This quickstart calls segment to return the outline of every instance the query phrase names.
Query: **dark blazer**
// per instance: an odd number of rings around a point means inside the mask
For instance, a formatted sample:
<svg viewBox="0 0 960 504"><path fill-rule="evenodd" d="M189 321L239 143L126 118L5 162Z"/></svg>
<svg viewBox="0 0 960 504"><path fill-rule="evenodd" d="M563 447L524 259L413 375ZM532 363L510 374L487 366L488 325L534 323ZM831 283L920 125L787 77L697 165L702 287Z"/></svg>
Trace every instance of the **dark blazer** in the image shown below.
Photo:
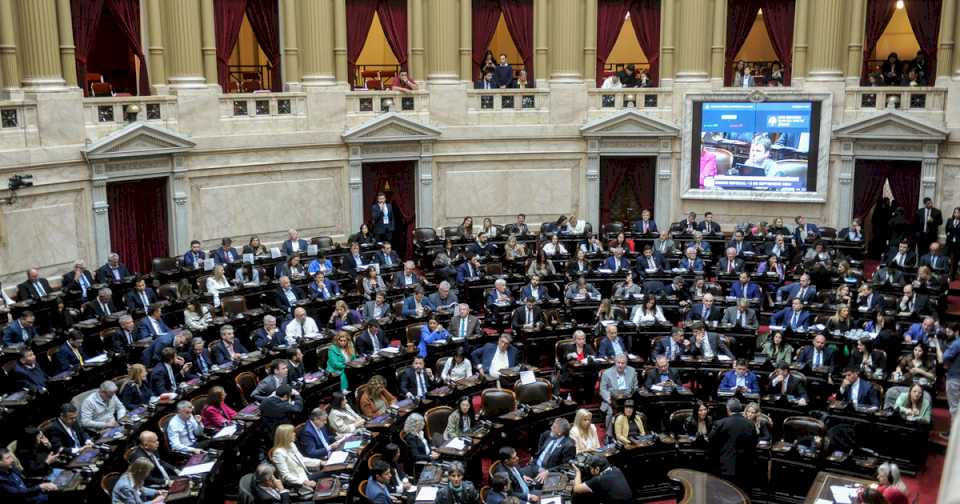
<svg viewBox="0 0 960 504"><path fill-rule="evenodd" d="M485 373L489 373L490 366L497 350L497 343L485 343L482 347L477 348L470 354L471 360L474 364L480 364ZM508 361L508 367L513 367L517 365L518 361L518 349L512 345L508 349L507 353Z"/></svg>
<svg viewBox="0 0 960 504"><path fill-rule="evenodd" d="M130 334L131 343L128 343L122 328L117 328L112 335L112 343L113 347L112 349L115 353L128 355L128 357L132 356L132 342L138 340L141 335L136 327Z"/></svg>
<svg viewBox="0 0 960 504"><path fill-rule="evenodd" d="M495 89L498 87L495 79L491 79L485 87L485 79L479 79L475 81L475 89Z"/></svg>
<svg viewBox="0 0 960 504"><path fill-rule="evenodd" d="M737 255L739 256L748 251L753 251L753 244L745 239L739 244L739 249ZM731 240L725 244L724 249L731 248L737 249L738 245L737 240Z"/></svg>
<svg viewBox="0 0 960 504"><path fill-rule="evenodd" d="M526 322L526 303L514 309L511 319L511 327L515 335L518 334ZM542 327L545 322L542 309L538 306L534 306L532 309L532 319L534 327Z"/></svg>
<svg viewBox="0 0 960 504"><path fill-rule="evenodd" d="M614 347L607 337L603 337L600 342L598 348L598 353L601 358L611 358L615 357ZM619 342L620 347L623 352L627 352L628 348L625 343L625 341L622 337L618 336L617 339Z"/></svg>
<svg viewBox="0 0 960 504"><path fill-rule="evenodd" d="M169 392L175 392L175 384L170 381L168 374L163 363L158 363L150 370L148 382L154 396ZM176 379L180 380L178 369L174 366L173 371Z"/></svg>
<svg viewBox="0 0 960 504"><path fill-rule="evenodd" d="M349 272L353 272L357 270L358 267L365 267L370 265L374 263L374 260L370 259L364 260L364 259L361 253L361 258L362 266L358 265L352 254L348 254L342 257L342 269Z"/></svg>
<svg viewBox="0 0 960 504"><path fill-rule="evenodd" d="M585 259L583 265L574 260L567 264L567 272L570 277L575 277L581 275L586 274L590 272L590 262Z"/></svg>
<svg viewBox="0 0 960 504"><path fill-rule="evenodd" d="M409 394L416 396L417 389L417 385L415 371L412 367L408 367L402 374L400 378L399 389L401 395L405 396ZM424 369L424 376L425 384L428 393L434 383Z"/></svg>
<svg viewBox="0 0 960 504"><path fill-rule="evenodd" d="M636 270L641 276L646 274L646 271L649 267L649 262L646 256L642 256L637 258L634 264ZM651 258L657 271L662 271L666 269L666 264L662 256L656 254L652 254Z"/></svg>
<svg viewBox="0 0 960 504"><path fill-rule="evenodd" d="M149 385L146 381L139 385L132 381L126 381L117 394L121 402L128 411L136 408L139 406L148 404L152 393Z"/></svg>
<svg viewBox="0 0 960 504"><path fill-rule="evenodd" d="M14 345L28 342L30 340L38 336L38 335L35 325L28 328L22 326L19 319L16 319L5 327L3 331L2 337L4 345Z"/></svg>
<svg viewBox="0 0 960 504"><path fill-rule="evenodd" d="M939 232L939 228L943 223L942 211L936 208L931 208L930 215L932 221L928 227L927 235L934 238ZM916 212L914 218L914 228L916 233L923 234L925 217L924 219L926 207L921 207Z"/></svg>
<svg viewBox="0 0 960 504"><path fill-rule="evenodd" d="M466 325L466 338L474 337L474 336L478 337L482 336L482 331L479 319L472 315L468 315ZM451 317L448 327L448 331L452 337L460 337L460 328L461 318L459 312Z"/></svg>
<svg viewBox="0 0 960 504"><path fill-rule="evenodd" d="M167 332L156 337L147 349L144 350L142 356L142 363L148 368L156 364L160 359L161 352L167 347L173 347L175 339L173 333Z"/></svg>
<svg viewBox="0 0 960 504"><path fill-rule="evenodd" d="M305 369L303 362L296 364L288 359L286 360L288 368L287 381L289 383L295 383L303 378L306 374Z"/></svg>
<svg viewBox="0 0 960 504"><path fill-rule="evenodd" d="M100 318L106 316L107 314L102 308L100 301L96 297L83 305L82 310L83 317L86 319L95 318ZM110 314L116 313L118 311L112 300L109 300L106 304Z"/></svg>
<svg viewBox="0 0 960 504"><path fill-rule="evenodd" d="M635 233L643 234L643 227L644 223L642 219L638 219L632 223L632 231ZM657 224L653 219L647 220L647 233L654 233L658 232Z"/></svg>
<svg viewBox="0 0 960 504"><path fill-rule="evenodd" d="M800 310L796 327L793 326L793 307L786 307L781 310L773 314L770 319L771 325L790 327L791 329L806 328L810 323L810 313L805 310Z"/></svg>
<svg viewBox="0 0 960 504"><path fill-rule="evenodd" d="M801 380L791 375L787 378L786 395L806 399L808 396L804 385ZM771 383L767 387L767 393L771 395L782 395L783 391L781 382L775 385Z"/></svg>
<svg viewBox="0 0 960 504"><path fill-rule="evenodd" d="M761 297L761 290L759 286L752 282L748 282L745 288L739 281L732 284L731 291L731 295L737 298L755 299Z"/></svg>
<svg viewBox="0 0 960 504"><path fill-rule="evenodd" d="M411 433L408 433L403 436L403 440L407 450L407 462L411 464L430 460L430 450L425 446L418 436Z"/></svg>
<svg viewBox="0 0 960 504"><path fill-rule="evenodd" d="M354 343L358 355L362 356L371 355L373 352L373 337L368 330L364 330L356 339ZM377 333L376 338L381 349L386 348L390 343L386 338L383 330L379 330Z"/></svg>
<svg viewBox="0 0 960 504"><path fill-rule="evenodd" d="M880 402L879 395L871 382L868 381L861 378L859 379L858 404L862 406L871 406L880 407ZM851 386L845 389L842 394L837 394L845 401L852 402L852 397L853 387Z"/></svg>
<svg viewBox="0 0 960 504"><path fill-rule="evenodd" d="M177 473L177 469L172 465L161 459L159 453L154 453L154 458L151 458L146 451L142 447L138 446L131 452L129 459L132 462L141 458L146 458L154 463L154 467L148 475L145 481L146 486L159 486L164 484L164 479L160 470L157 466L157 462L162 465L170 480L176 479Z"/></svg>
<svg viewBox="0 0 960 504"><path fill-rule="evenodd" d="M121 281L125 278L130 276L131 274L126 266L122 264L118 264L117 269L120 278L118 281L113 273L113 272L108 263L103 265L98 269L96 278L98 283L109 283Z"/></svg>
<svg viewBox="0 0 960 504"><path fill-rule="evenodd" d="M289 239L284 241L282 245L281 250L284 256L289 256L293 254L293 241ZM298 243L299 251L306 253L308 246L308 242L303 239L298 239Z"/></svg>
<svg viewBox="0 0 960 504"><path fill-rule="evenodd" d="M951 259L942 255L935 256L929 253L926 253L920 259L919 266L927 266L936 271L941 272L949 269ZM935 261L937 265L933 265Z"/></svg>
<svg viewBox="0 0 960 504"><path fill-rule="evenodd" d="M41 369L39 365L35 365L32 369L27 368L18 361L14 365L13 376L17 383L18 387L25 388L35 393L45 388L48 377L46 373Z"/></svg>
<svg viewBox="0 0 960 504"><path fill-rule="evenodd" d="M17 290L17 297L18 301L35 300L41 298L33 283L26 281L18 285ZM48 281L44 278L38 278L38 282L42 287L46 294L53 292Z"/></svg>
<svg viewBox="0 0 960 504"><path fill-rule="evenodd" d="M78 423L74 423L72 430L79 443L74 442L73 438L70 436L59 419L54 419L50 426L45 431L45 435L51 443L51 450L56 451L63 447L65 451L83 446L88 441L89 437L83 429L79 427Z"/></svg>
<svg viewBox="0 0 960 504"><path fill-rule="evenodd" d="M671 345L672 337L668 336L664 336L657 339L655 343L653 352L655 356L666 355ZM685 345L690 342L685 337L682 343L678 343L678 353L673 356L676 359L683 355L688 354L688 348L693 348Z"/></svg>
<svg viewBox="0 0 960 504"><path fill-rule="evenodd" d="M398 255L395 251L391 250L389 256L391 262L391 266L397 266L402 264L402 263ZM375 254L376 261L383 266L386 266L386 256L389 254L385 254L382 250Z"/></svg>
<svg viewBox="0 0 960 504"><path fill-rule="evenodd" d="M293 306L289 301L282 289L278 288L274 294L276 306L288 312L292 310ZM290 289L293 293L297 300L301 300L305 298L304 294L301 288L295 285L291 285Z"/></svg>
<svg viewBox="0 0 960 504"><path fill-rule="evenodd" d="M241 261L242 255L238 253L237 249L233 247L229 247L229 251L232 256L233 261L229 261L227 257L227 253L222 247L218 247L218 248L212 251L211 254L215 264L229 264L233 262Z"/></svg>
<svg viewBox="0 0 960 504"><path fill-rule="evenodd" d="M569 462L576 456L576 443L566 435L560 441L560 443L545 460L541 469L551 469ZM535 462L551 440L552 435L549 430L540 435L538 445L537 454L532 457L531 463Z"/></svg>
<svg viewBox="0 0 960 504"><path fill-rule="evenodd" d="M466 280L471 277L470 271L472 269L473 277L478 278L484 276L481 268L474 267L473 265L468 262L464 262L459 266L457 268L457 274L456 281L458 285L463 285Z"/></svg>
<svg viewBox="0 0 960 504"><path fill-rule="evenodd" d="M715 273L720 274L728 274L728 269L729 261L726 256L719 260L716 268L715 269ZM740 258L735 258L733 262L733 273L737 274L743 271L743 262Z"/></svg>
<svg viewBox="0 0 960 504"><path fill-rule="evenodd" d="M696 303L687 313L686 320L691 321L697 321L710 322L714 321L718 322L722 320L723 313L720 307L715 304L710 307L706 317L703 316L705 306L701 303Z"/></svg>
<svg viewBox="0 0 960 504"><path fill-rule="evenodd" d="M184 354L184 359L192 364L190 371L188 373L188 378L192 379L201 376L205 373L204 368L208 374L215 362L207 350L202 350L199 354L192 351L192 350L185 355Z"/></svg>
<svg viewBox="0 0 960 504"><path fill-rule="evenodd" d="M302 454L306 457L321 459L326 459L329 453L329 451L321 440L321 438L326 441L327 445L332 445L336 440L335 434L330 430L329 426L325 426L317 430L311 422L307 421L304 426L297 435L296 443Z"/></svg>
<svg viewBox="0 0 960 504"><path fill-rule="evenodd" d="M260 328L255 331L252 338L257 349L266 347L270 348L278 346L286 346L286 340L283 331L278 330L274 332L272 337L268 337L265 328Z"/></svg>
<svg viewBox="0 0 960 504"><path fill-rule="evenodd" d="M198 269L202 268L204 262L206 258L206 252L201 250L197 254L197 260L195 261L192 251L187 251L182 258L181 263L183 267L191 270Z"/></svg>
<svg viewBox="0 0 960 504"><path fill-rule="evenodd" d="M662 382L660 378L661 373L657 368L653 368L646 371L645 374L644 386L648 389L655 385ZM668 368L667 374L669 375L670 379L673 383L678 385L682 383L680 375L676 369Z"/></svg>
<svg viewBox="0 0 960 504"><path fill-rule="evenodd" d="M758 437L755 426L740 414L735 414L715 422L712 431L709 436L710 451L720 475L741 482L752 470L754 454L758 441Z"/></svg>
<svg viewBox="0 0 960 504"><path fill-rule="evenodd" d="M144 291L149 302L147 306L144 305L140 296L135 289L128 291L124 298L124 303L128 311L133 311L137 309L144 311L148 309L149 305L155 303L157 300L157 296L153 289L147 286Z"/></svg>
<svg viewBox="0 0 960 504"><path fill-rule="evenodd" d="M519 467L516 467L517 471L512 471L502 463L497 465L494 474L503 473L510 481L510 495L520 500L521 504L525 502L527 495L522 492L521 486L517 480L518 474L521 479L525 471ZM487 504L498 504L503 502L505 495L490 491L487 500ZM527 484L528 488L532 490L532 485ZM492 501L491 496L496 496Z"/></svg>
<svg viewBox="0 0 960 504"><path fill-rule="evenodd" d="M723 340L716 333L706 332L705 338L708 340L710 348L715 355L725 355L732 359L734 356L732 352ZM703 356L703 350L702 346L698 345L695 338L691 338L691 345L686 353L692 356Z"/></svg>
<svg viewBox="0 0 960 504"><path fill-rule="evenodd" d="M225 343L221 340L214 344L211 356L214 364L221 364L228 363L231 361L229 352ZM234 339L233 346L233 351L236 353L244 354L249 351L241 344L239 340Z"/></svg>
<svg viewBox="0 0 960 504"><path fill-rule="evenodd" d="M385 491L384 487L373 478L373 476L369 476L366 488L367 498L366 500L371 504L392 504L392 500L389 494Z"/></svg>
<svg viewBox="0 0 960 504"><path fill-rule="evenodd" d="M73 369L79 366L80 363L76 356L70 348L68 348L68 343L64 342L54 356L57 370L58 373ZM81 346L79 351L83 358L87 360L88 356Z"/></svg>
<svg viewBox="0 0 960 504"><path fill-rule="evenodd" d="M402 271L394 274L393 279L393 283L392 287L396 289L402 289L415 286L421 284L421 278L414 271L411 275L411 283L406 285L405 276Z"/></svg>
<svg viewBox="0 0 960 504"><path fill-rule="evenodd" d="M713 234L720 234L721 230L720 223L714 222L700 221L697 226L697 230L701 231L704 235Z"/></svg>
<svg viewBox="0 0 960 504"><path fill-rule="evenodd" d="M396 219L395 209L391 203L385 203L389 222L388 224L383 224L383 214L378 203L373 203L371 207L371 213L373 225L372 231L376 234L390 234L394 232Z"/></svg>
<svg viewBox="0 0 960 504"><path fill-rule="evenodd" d="M945 225L946 243L949 248L955 248L960 246L960 221L954 221L954 219L950 218Z"/></svg>
<svg viewBox="0 0 960 504"><path fill-rule="evenodd" d="M62 280L61 290L65 292L76 290L81 290L80 281L76 277L76 272L72 270L63 275ZM83 275L87 280L88 289L91 289L94 283L94 278L88 270L84 270ZM106 283L104 281L99 280L99 270L97 283Z"/></svg>
<svg viewBox="0 0 960 504"><path fill-rule="evenodd" d="M289 402L274 395L267 398L260 404L260 414L266 428L266 431L271 437L276 426L285 423L292 423L293 414L303 411L303 399L298 395L293 396Z"/></svg>
<svg viewBox="0 0 960 504"><path fill-rule="evenodd" d="M800 350L797 361L801 364L804 364L812 367L815 354L813 346L806 346ZM827 346L823 349L822 365L832 370L835 366L835 352L833 347Z"/></svg>

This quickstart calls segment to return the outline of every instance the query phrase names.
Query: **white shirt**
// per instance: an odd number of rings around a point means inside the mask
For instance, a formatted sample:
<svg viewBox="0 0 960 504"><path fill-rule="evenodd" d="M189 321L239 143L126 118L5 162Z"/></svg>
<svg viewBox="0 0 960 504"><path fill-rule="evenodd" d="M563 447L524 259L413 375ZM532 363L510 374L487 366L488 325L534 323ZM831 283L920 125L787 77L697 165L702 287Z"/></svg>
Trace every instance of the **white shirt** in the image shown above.
<svg viewBox="0 0 960 504"><path fill-rule="evenodd" d="M203 430L196 418L192 416L185 421L178 415L174 415L168 424L166 433L172 450L179 452L189 452L196 444L198 437L202 434Z"/></svg>
<svg viewBox="0 0 960 504"><path fill-rule="evenodd" d="M288 323L285 330L285 336L288 345L292 345L304 337L310 337L319 335L319 330L314 319L312 317L306 316L302 324L295 318Z"/></svg>
<svg viewBox="0 0 960 504"><path fill-rule="evenodd" d="M499 378L500 374L500 370L509 367L509 361L507 352L503 352L498 347L492 359L490 366L490 375L494 378Z"/></svg>
<svg viewBox="0 0 960 504"><path fill-rule="evenodd" d="M634 309L631 320L636 324L653 322L657 322L663 324L667 323L667 322L660 306L656 306L655 313L651 314L647 313L641 305L637 305Z"/></svg>
<svg viewBox="0 0 960 504"><path fill-rule="evenodd" d="M219 294L221 292L230 288L231 287L228 280L225 277L218 281L215 277L211 276L206 279L206 286L208 294L212 295L215 293Z"/></svg>

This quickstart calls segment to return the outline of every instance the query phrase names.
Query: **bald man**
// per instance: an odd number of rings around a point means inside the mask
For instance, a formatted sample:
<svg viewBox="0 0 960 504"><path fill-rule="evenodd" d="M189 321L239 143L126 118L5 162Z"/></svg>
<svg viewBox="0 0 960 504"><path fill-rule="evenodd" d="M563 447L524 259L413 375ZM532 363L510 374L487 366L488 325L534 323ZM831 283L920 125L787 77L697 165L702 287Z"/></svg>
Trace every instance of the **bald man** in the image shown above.
<svg viewBox="0 0 960 504"><path fill-rule="evenodd" d="M162 460L158 452L159 446L159 440L157 434L149 430L145 430L140 434L138 445L130 455L129 460L131 463L136 460L142 458L146 458L151 461L154 467L145 480L145 485L153 487L165 487L169 485L171 481L177 477L178 473L176 468L172 465Z"/></svg>

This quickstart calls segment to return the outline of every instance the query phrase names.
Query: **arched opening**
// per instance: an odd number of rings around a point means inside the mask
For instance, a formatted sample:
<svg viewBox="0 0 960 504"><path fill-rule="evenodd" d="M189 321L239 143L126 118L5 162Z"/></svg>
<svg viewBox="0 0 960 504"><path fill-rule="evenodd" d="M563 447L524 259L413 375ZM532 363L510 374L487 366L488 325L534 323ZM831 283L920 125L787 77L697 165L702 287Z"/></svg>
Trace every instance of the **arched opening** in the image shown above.
<svg viewBox="0 0 960 504"><path fill-rule="evenodd" d="M214 4L218 70L218 81L223 92L253 92L263 90L282 91L280 34L279 29L279 7L278 0L216 0Z"/></svg>
<svg viewBox="0 0 960 504"><path fill-rule="evenodd" d="M407 71L408 51L406 0L354 0L347 3L347 30L348 74L351 80L351 86L356 89L384 89L389 87L389 82L401 71Z"/></svg>
<svg viewBox="0 0 960 504"><path fill-rule="evenodd" d="M795 5L794 0L750 0L728 4L727 19L727 37L725 53L724 85L736 87L777 86L789 86L791 74L794 18Z"/></svg>
<svg viewBox="0 0 960 504"><path fill-rule="evenodd" d="M473 40L472 46L473 78L477 87L482 87L485 72L491 72L493 84L489 87L536 87L533 72L533 4L531 0L473 0L472 30ZM492 64L486 59L488 54L492 54L494 60ZM505 65L500 62L501 53L506 57Z"/></svg>
<svg viewBox="0 0 960 504"><path fill-rule="evenodd" d="M658 75L660 32L660 0L600 0L598 4L597 35L597 58L596 81L598 88L609 78L608 87L652 87L658 85ZM617 79L609 79L616 74Z"/></svg>
<svg viewBox="0 0 960 504"><path fill-rule="evenodd" d="M862 81L863 85L908 86L932 85L935 79L936 60L941 8L941 2L937 0L869 0L867 7L864 41L864 59Z"/></svg>
<svg viewBox="0 0 960 504"><path fill-rule="evenodd" d="M140 0L97 0L89 1L71 0L72 24L76 54L77 80L86 96L117 96L150 95L149 82L140 32Z"/></svg>

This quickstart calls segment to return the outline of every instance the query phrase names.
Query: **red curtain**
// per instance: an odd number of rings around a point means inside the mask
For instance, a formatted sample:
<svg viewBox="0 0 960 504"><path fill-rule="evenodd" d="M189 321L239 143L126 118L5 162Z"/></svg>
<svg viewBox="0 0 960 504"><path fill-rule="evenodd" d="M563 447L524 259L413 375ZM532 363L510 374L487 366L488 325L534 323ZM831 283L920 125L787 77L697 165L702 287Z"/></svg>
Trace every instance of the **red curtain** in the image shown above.
<svg viewBox="0 0 960 504"><path fill-rule="evenodd" d="M629 9L631 21L639 43L648 60L650 70L649 77L654 86L658 85L660 45L660 0L633 0Z"/></svg>
<svg viewBox="0 0 960 504"><path fill-rule="evenodd" d="M109 0L107 4L119 29L127 39L130 48L140 61L138 86L140 96L150 95L150 89L147 65L145 63L144 53L141 39L140 22L140 11L139 0Z"/></svg>
<svg viewBox="0 0 960 504"><path fill-rule="evenodd" d="M612 215L614 209L619 207L623 202L618 200L631 193L638 207L637 212L642 208L653 208L654 195L653 193L654 181L655 158L647 157L632 157L626 158L605 157L601 159L600 178L600 225L608 223L617 215Z"/></svg>
<svg viewBox="0 0 960 504"><path fill-rule="evenodd" d="M862 83L866 84L868 81L867 77L871 71L868 62L871 58L881 35L889 23L896 9L896 0L868 0L866 8L866 14L863 53L862 77Z"/></svg>
<svg viewBox="0 0 960 504"><path fill-rule="evenodd" d="M791 76L795 4L795 0L764 0L762 6L765 26L772 45L783 69L783 86L789 86Z"/></svg>
<svg viewBox="0 0 960 504"><path fill-rule="evenodd" d="M726 86L732 85L734 71L735 59L746 40L760 8L760 2L756 0L742 0L728 4L726 38L724 82Z"/></svg>
<svg viewBox="0 0 960 504"><path fill-rule="evenodd" d="M279 92L283 90L281 66L281 53L279 27L279 0L247 0L247 5L245 11L253 32L261 49L269 61L272 68L270 88L272 91ZM297 80L300 76L293 76L292 80Z"/></svg>
<svg viewBox="0 0 960 504"><path fill-rule="evenodd" d="M97 28L103 11L104 0L71 0L71 8L72 26L74 38L77 77L79 85L84 88L84 96L90 93L86 87L87 65L89 56L96 41Z"/></svg>
<svg viewBox="0 0 960 504"><path fill-rule="evenodd" d="M348 63L348 77L352 83L356 76L356 72L355 68L356 62L362 50L371 26L374 14L377 9L378 0L352 0L347 2L347 41Z"/></svg>
<svg viewBox="0 0 960 504"><path fill-rule="evenodd" d="M912 28L921 50L924 54L927 65L925 78L928 85L933 85L935 79L937 50L942 0L910 0L905 3L905 8ZM904 60L913 55L903 55Z"/></svg>
<svg viewBox="0 0 960 504"><path fill-rule="evenodd" d="M399 64L402 70L406 70L408 61L407 5L405 0L380 0L377 9L377 13L387 41Z"/></svg>
<svg viewBox="0 0 960 504"><path fill-rule="evenodd" d="M615 44L622 27L628 8L625 0L599 0L598 4L597 31L597 57L596 80L597 87L601 86L604 79L604 65Z"/></svg>
<svg viewBox="0 0 960 504"><path fill-rule="evenodd" d="M507 28L524 62L528 82L536 83L533 71L534 46L533 37L534 29L532 0L501 0L500 4Z"/></svg>
<svg viewBox="0 0 960 504"><path fill-rule="evenodd" d="M391 241L394 248L403 259L412 258L413 250L413 231L416 226L416 196L415 163L411 161L397 161L397 162L363 163L362 183L364 198L364 222L369 224L372 218L371 211L371 205L376 199L376 194L381 191L386 194L388 202L392 203L397 214L397 226Z"/></svg>
<svg viewBox="0 0 960 504"><path fill-rule="evenodd" d="M239 34L247 4L247 0L214 0L215 20L216 52L218 67L218 80L223 92L230 92L229 60L238 40Z"/></svg>
<svg viewBox="0 0 960 504"><path fill-rule="evenodd" d="M167 178L153 178L129 182L111 183L107 185L108 213L112 251L116 252L132 272L150 272L153 257L166 257L170 255L168 236L167 207Z"/></svg>
<svg viewBox="0 0 960 504"><path fill-rule="evenodd" d="M911 223L919 206L921 162L911 161L898 161L892 165L888 176L892 194L894 198L905 211L905 216Z"/></svg>
<svg viewBox="0 0 960 504"><path fill-rule="evenodd" d="M859 159L856 161L854 191L854 204L853 217L863 220L876 203L881 195L884 183L887 178L886 162L881 160Z"/></svg>
<svg viewBox="0 0 960 504"><path fill-rule="evenodd" d="M473 0L472 5L472 57L474 64L474 80L478 80L483 77L480 74L480 65L495 32L501 13L501 8L498 0Z"/></svg>
<svg viewBox="0 0 960 504"><path fill-rule="evenodd" d="M904 208L906 218L911 221L919 205L921 164L915 161L872 159L857 159L856 164L854 190L854 217L864 218L881 195L884 182L889 181L892 194L898 205Z"/></svg>

